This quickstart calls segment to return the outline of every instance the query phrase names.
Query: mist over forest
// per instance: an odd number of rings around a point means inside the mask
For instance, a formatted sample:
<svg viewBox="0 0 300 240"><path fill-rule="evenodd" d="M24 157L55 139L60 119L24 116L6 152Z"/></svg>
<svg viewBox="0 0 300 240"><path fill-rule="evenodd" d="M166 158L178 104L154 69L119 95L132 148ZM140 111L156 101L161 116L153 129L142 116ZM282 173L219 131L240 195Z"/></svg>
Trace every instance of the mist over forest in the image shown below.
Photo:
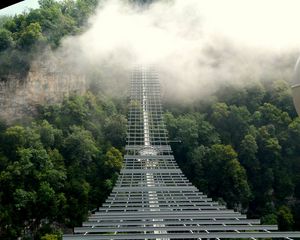
<svg viewBox="0 0 300 240"><path fill-rule="evenodd" d="M83 94L72 93L61 102L54 103L40 102L35 113L18 120L0 120L0 239L35 239L48 240L61 239L62 233L71 232L73 227L81 225L91 211L103 203L112 189L122 165L126 135L126 119L128 107L130 72L135 65L154 65L158 71L161 84L165 119L176 160L187 177L201 191L229 207L247 214L251 218L261 218L263 224L278 224L280 230L300 230L300 121L294 109L290 87L294 65L299 54L300 33L296 31L299 18L297 1L248 1L229 0L225 2L197 0L123 0L73 0L67 1L39 0L40 7L17 15L0 17L0 81L7 82L10 75L25 80L34 61L46 62L48 67L69 74L78 74L85 77L87 91Z"/></svg>

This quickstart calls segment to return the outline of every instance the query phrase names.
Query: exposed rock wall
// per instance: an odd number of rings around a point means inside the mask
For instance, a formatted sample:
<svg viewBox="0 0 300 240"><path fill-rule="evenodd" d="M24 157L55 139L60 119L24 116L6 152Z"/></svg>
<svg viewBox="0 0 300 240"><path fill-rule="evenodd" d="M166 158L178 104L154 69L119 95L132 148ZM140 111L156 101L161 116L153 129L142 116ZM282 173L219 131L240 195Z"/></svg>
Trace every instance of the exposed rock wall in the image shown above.
<svg viewBox="0 0 300 240"><path fill-rule="evenodd" d="M45 63L36 62L32 64L27 76L22 78L14 76L8 76L6 81L0 81L0 118L4 119L9 121L19 119L26 115L35 113L37 105L61 102L65 96L75 92L82 95L86 90L87 87L85 77L81 75L73 73L65 73L54 68L45 67Z"/></svg>

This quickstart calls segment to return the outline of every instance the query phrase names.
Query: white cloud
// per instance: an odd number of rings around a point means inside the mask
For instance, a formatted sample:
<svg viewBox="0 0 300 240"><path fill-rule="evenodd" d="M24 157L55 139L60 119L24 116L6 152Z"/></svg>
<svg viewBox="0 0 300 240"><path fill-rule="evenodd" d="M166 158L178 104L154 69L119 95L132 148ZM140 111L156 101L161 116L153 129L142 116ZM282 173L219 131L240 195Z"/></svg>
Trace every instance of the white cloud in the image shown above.
<svg viewBox="0 0 300 240"><path fill-rule="evenodd" d="M297 12L300 6L300 2L296 0L228 0L224 1L216 0L187 0L159 1L145 9L141 9L117 0L111 0L104 3L90 20L90 28L80 36L67 38L62 47L68 54L73 64L76 59L83 68L91 66L105 69L109 72L115 72L116 68L129 69L136 64L156 64L160 70L162 83L169 94L188 97L206 97L225 82L245 84L266 76L275 76L282 69L275 69L282 57L299 48L300 34L297 30L300 16Z"/></svg>

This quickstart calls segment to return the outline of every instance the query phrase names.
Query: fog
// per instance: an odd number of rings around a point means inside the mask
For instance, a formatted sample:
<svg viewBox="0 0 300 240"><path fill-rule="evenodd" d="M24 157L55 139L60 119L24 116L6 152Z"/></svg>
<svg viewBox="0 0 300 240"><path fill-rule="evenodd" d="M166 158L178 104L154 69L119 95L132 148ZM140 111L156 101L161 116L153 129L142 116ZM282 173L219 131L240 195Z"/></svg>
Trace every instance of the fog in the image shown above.
<svg viewBox="0 0 300 240"><path fill-rule="evenodd" d="M102 85L106 89L111 93L122 94L130 76L130 70L136 65L155 65L159 73L164 95L181 100L191 99L206 98L224 84L234 84L242 87L263 79L289 78L295 60L299 52L300 42L300 31L297 31L300 20L300 2L296 0L228 0L224 1L216 0L162 0L143 7L130 4L125 0L102 1L95 13L89 20L87 28L81 35L64 39L61 48L56 52L64 57L70 67L85 73L94 72Z"/></svg>

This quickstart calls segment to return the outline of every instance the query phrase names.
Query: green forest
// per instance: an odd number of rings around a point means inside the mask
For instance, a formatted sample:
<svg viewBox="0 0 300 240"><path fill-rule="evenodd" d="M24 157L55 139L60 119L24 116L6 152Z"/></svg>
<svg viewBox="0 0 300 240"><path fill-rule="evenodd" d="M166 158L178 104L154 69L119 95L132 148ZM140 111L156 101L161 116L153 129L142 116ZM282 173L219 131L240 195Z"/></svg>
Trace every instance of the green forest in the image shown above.
<svg viewBox="0 0 300 240"><path fill-rule="evenodd" d="M91 88L84 96L72 95L59 104L40 106L32 121L11 122L0 121L0 239L28 239L59 240L63 232L70 232L74 226L80 226L90 212L101 205L107 197L115 182L122 165L126 135L126 119L128 100L109 97ZM247 87L224 86L217 91L212 101L197 101L183 105L165 101L164 106L166 111L164 115L176 160L191 182L210 197L246 214L251 218L261 218L263 224L278 224L281 230L300 230L300 121L294 109L288 79L281 78L266 81L262 80ZM26 74L35 52L49 46L53 49L57 48L64 36L80 34L87 27L87 19L93 12L98 2L97 0L72 0L57 2L53 0L39 0L40 8L12 17L0 17L0 80L4 80L7 74Z"/></svg>
<svg viewBox="0 0 300 240"><path fill-rule="evenodd" d="M285 230L300 229L300 206L299 202L300 184L299 138L300 134L300 119L296 115L293 105L290 88L286 81L278 79L264 84L260 83L243 89L235 89L233 85L225 87L217 92L214 100L209 103L202 103L179 107L169 103L165 117L170 138L177 140L172 143L175 158L189 179L200 189L212 197L226 202L228 207L236 209L246 213L251 218L260 217L263 223L270 224L278 224L280 229Z"/></svg>

